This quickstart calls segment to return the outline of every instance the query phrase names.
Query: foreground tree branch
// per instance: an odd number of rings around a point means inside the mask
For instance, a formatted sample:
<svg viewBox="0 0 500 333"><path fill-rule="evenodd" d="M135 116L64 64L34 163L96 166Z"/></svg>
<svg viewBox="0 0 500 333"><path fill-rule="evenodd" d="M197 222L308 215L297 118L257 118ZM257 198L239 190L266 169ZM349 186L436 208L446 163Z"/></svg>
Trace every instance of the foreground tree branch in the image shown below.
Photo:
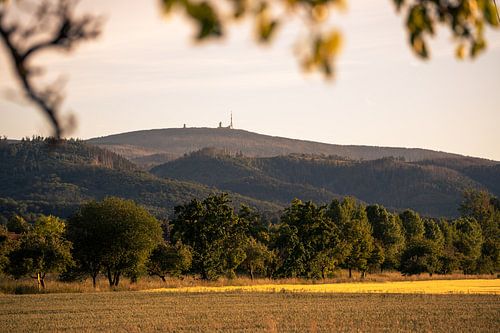
<svg viewBox="0 0 500 333"><path fill-rule="evenodd" d="M19 80L26 97L38 107L49 119L52 125L55 139L60 139L66 131L70 130L67 125L63 125L60 116L60 110L63 99L62 89L60 81L40 87L35 84L35 79L41 72L40 68L35 67L31 62L32 58L46 50L53 50L70 51L80 42L96 38L100 34L101 20L90 15L76 16L74 12L76 1L70 0L46 0L35 4L24 1L9 3L0 1L0 37L14 66L14 74ZM10 15L22 16L24 20L10 18ZM24 19L25 15L28 19Z"/></svg>

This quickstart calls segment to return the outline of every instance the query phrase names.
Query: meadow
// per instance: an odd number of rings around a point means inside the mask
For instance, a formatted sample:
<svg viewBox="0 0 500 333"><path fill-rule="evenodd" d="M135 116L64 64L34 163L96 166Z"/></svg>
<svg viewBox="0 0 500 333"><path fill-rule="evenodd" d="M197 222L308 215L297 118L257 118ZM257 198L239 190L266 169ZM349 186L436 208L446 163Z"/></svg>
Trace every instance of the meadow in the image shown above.
<svg viewBox="0 0 500 333"><path fill-rule="evenodd" d="M392 331L477 332L497 332L500 325L500 297L496 295L469 295L375 294L297 293L284 292L270 293L227 292L223 293L159 293L137 292L101 292L103 293L22 295L0 295L0 331L5 332L40 331L89 332L98 331L129 332L148 331L275 332Z"/></svg>

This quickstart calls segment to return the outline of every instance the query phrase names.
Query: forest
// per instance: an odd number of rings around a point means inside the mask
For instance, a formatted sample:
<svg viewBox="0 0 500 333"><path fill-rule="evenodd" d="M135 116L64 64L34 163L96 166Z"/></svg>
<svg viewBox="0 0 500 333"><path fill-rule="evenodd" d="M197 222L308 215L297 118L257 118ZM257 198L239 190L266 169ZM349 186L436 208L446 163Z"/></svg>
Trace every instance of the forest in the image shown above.
<svg viewBox="0 0 500 333"><path fill-rule="evenodd" d="M41 289L45 287L45 276L52 274L64 281L79 281L91 278L95 287L97 278L104 277L111 287L117 287L124 276L133 282L146 275L155 276L164 281L168 278L190 275L206 280L215 280L221 277L231 278L244 275L251 277L324 279L340 268L361 273L361 278L372 272L397 271L404 275L462 272L466 274L493 274L500 270L500 201L486 192L470 190L465 192L460 206L461 216L455 219L441 219L423 218L412 210L394 213L379 205L365 205L350 197L335 199L325 206L294 199L284 210L278 221L270 221L245 204L235 210L227 193L213 194L201 200L195 199L177 206L171 219L160 221L134 201L111 197L99 201L93 200L83 204L65 220L55 216L13 214L0 229L0 263L2 272L14 278L33 277Z"/></svg>

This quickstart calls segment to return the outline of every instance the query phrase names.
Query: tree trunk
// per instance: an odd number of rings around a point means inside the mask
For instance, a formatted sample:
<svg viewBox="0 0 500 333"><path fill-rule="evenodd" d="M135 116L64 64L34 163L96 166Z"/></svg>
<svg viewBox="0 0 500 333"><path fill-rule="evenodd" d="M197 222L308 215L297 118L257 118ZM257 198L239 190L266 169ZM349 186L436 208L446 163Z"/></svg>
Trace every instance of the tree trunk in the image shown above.
<svg viewBox="0 0 500 333"><path fill-rule="evenodd" d="M166 279L164 275L159 275L159 277L163 280L161 281L166 282Z"/></svg>
<svg viewBox="0 0 500 333"><path fill-rule="evenodd" d="M321 270L322 275L322 279L325 279L325 270L324 266Z"/></svg>
<svg viewBox="0 0 500 333"><path fill-rule="evenodd" d="M362 278L363 280L366 276L366 271L362 271L361 279Z"/></svg>
<svg viewBox="0 0 500 333"><path fill-rule="evenodd" d="M94 289L96 289L96 282L97 274L92 274L92 284Z"/></svg>
<svg viewBox="0 0 500 333"><path fill-rule="evenodd" d="M254 272L252 267L250 267L250 274L251 280L254 280Z"/></svg>
<svg viewBox="0 0 500 333"><path fill-rule="evenodd" d="M119 283L120 276L120 272L116 272L114 276L114 286L117 287Z"/></svg>
<svg viewBox="0 0 500 333"><path fill-rule="evenodd" d="M349 267L348 272L349 270L349 278L352 278L352 268Z"/></svg>
<svg viewBox="0 0 500 333"><path fill-rule="evenodd" d="M107 272L107 276L110 287L113 287L114 282L112 276L111 271L108 267Z"/></svg>

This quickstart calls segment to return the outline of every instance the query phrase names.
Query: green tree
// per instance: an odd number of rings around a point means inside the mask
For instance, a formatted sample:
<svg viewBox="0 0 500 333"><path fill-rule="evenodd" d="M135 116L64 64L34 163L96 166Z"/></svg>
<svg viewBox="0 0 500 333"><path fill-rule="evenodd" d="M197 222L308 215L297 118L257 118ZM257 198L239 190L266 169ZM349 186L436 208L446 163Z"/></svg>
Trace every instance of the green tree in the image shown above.
<svg viewBox="0 0 500 333"><path fill-rule="evenodd" d="M414 240L423 238L425 233L425 227L423 222L418 213L408 209L399 214L399 218L400 218L405 236L406 242L410 242Z"/></svg>
<svg viewBox="0 0 500 333"><path fill-rule="evenodd" d="M442 219L439 225L443 236L443 249L440 258L441 265L439 273L444 274L450 274L459 268L459 264L458 259L456 254L456 250L453 244L456 238L456 231L452 224Z"/></svg>
<svg viewBox="0 0 500 333"><path fill-rule="evenodd" d="M227 194L212 195L201 201L193 199L190 203L175 207L175 216L172 222L173 241L179 240L192 249L193 260L192 271L200 274L203 279L215 279L224 274L233 275L235 270L245 258L241 242L245 240L245 226L241 224L238 218L230 204L230 200Z"/></svg>
<svg viewBox="0 0 500 333"><path fill-rule="evenodd" d="M477 267L477 262L481 255L481 251L483 243L483 237L480 225L474 218L460 218L454 221L453 225L456 237L453 243L454 247L455 247L460 269L466 274L470 274L475 272Z"/></svg>
<svg viewBox="0 0 500 333"><path fill-rule="evenodd" d="M245 257L241 265L249 274L252 280L254 279L256 273L264 275L268 273L268 268L274 260L274 252L270 251L267 246L252 237L250 237L244 247Z"/></svg>
<svg viewBox="0 0 500 333"><path fill-rule="evenodd" d="M192 255L190 249L179 241L175 245L166 242L162 242L153 250L146 264L146 267L149 275L160 277L164 283L167 276L172 276L176 277L189 270L192 263Z"/></svg>
<svg viewBox="0 0 500 333"><path fill-rule="evenodd" d="M8 221L6 226L8 231L20 234L28 232L30 228L30 226L28 223L22 216L15 214Z"/></svg>
<svg viewBox="0 0 500 333"><path fill-rule="evenodd" d="M324 278L328 271L332 271L342 259L344 245L341 241L339 228L326 214L326 206L317 206L311 202L305 202L295 199L290 206L286 208L281 218L280 235L276 244L275 244L281 261L280 274L287 277L299 276L316 278L320 277Z"/></svg>
<svg viewBox="0 0 500 333"><path fill-rule="evenodd" d="M371 225L373 230L373 236L377 244L379 244L381 248L377 253L383 253L384 259L380 268L392 269L396 269L399 265L400 254L404 247L405 237L398 217L388 212L383 206L375 205L371 205L366 207L367 218Z"/></svg>
<svg viewBox="0 0 500 333"><path fill-rule="evenodd" d="M0 274L4 272L5 268L8 267L9 260L8 259L8 255L12 247L13 243L9 237L9 234L7 230L4 226L0 225Z"/></svg>
<svg viewBox="0 0 500 333"><path fill-rule="evenodd" d="M125 273L141 271L152 250L156 247L161 240L162 232L160 222L143 208L132 201L113 197L109 197L100 202L92 201L83 205L76 214L68 220L68 238L72 241L74 246L73 255L81 272L92 277L94 288L96 284L96 279L100 271L107 276L110 287L118 286L121 276Z"/></svg>
<svg viewBox="0 0 500 333"><path fill-rule="evenodd" d="M483 273L491 273L500 271L500 203L499 199L491 195L485 191L469 190L464 192L463 200L460 206L460 211L463 217L473 218L477 220L480 224L484 240L481 251L481 255L477 264L477 271Z"/></svg>
<svg viewBox="0 0 500 333"><path fill-rule="evenodd" d="M22 235L17 246L8 254L9 264L7 272L15 278L19 278L28 275L37 280L39 288L45 288L45 278L47 273L59 273L64 271L68 266L73 264L71 253L71 243L64 238L66 224L58 218L53 216L40 216L36 221L34 227Z"/></svg>
<svg viewBox="0 0 500 333"><path fill-rule="evenodd" d="M440 268L440 264L438 250L435 243L427 239L417 238L418 239L413 239L402 253L400 270L403 275L413 275L427 272L431 275L436 272L438 272Z"/></svg>
<svg viewBox="0 0 500 333"><path fill-rule="evenodd" d="M355 199L350 197L345 197L342 202L335 200L329 205L327 214L338 226L341 234L341 238L345 241L347 246L345 258L343 262L345 267L349 270L349 277L352 278L352 269L356 269L360 271L364 277L369 267L369 260L374 249L374 240L372 234L372 228L368 220L364 206L356 203Z"/></svg>
<svg viewBox="0 0 500 333"><path fill-rule="evenodd" d="M283 277L293 277L302 276L306 270L306 259L304 246L300 240L299 233L297 227L281 223L275 235L276 237L273 243L273 248L277 254L276 275Z"/></svg>

